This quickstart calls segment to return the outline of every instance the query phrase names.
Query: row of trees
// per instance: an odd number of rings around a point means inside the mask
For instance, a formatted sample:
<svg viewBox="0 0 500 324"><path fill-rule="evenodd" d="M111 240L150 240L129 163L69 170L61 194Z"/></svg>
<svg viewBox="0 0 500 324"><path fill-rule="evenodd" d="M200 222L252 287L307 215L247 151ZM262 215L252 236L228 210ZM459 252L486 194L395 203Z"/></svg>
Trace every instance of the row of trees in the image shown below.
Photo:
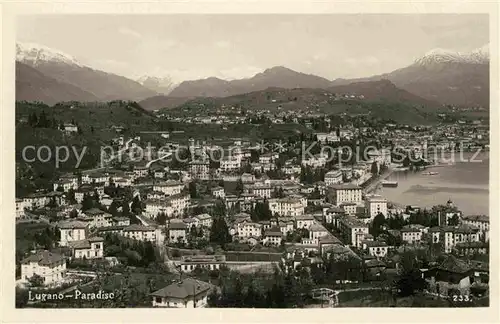
<svg viewBox="0 0 500 324"><path fill-rule="evenodd" d="M134 240L129 240L114 234L109 234L105 236L104 248L105 247L105 256L114 256L120 259L121 261L130 266L147 267L152 263L159 262L161 259L158 252L150 241L143 242Z"/></svg>
<svg viewBox="0 0 500 324"><path fill-rule="evenodd" d="M313 283L307 270L303 269L294 273L284 274L276 268L271 280L266 280L268 285L264 287L260 286L262 280L256 280L250 279L249 282L244 282L242 275L236 273L232 275L227 279L223 281L220 293L214 291L209 297L208 303L210 307L251 308L284 308L301 307L305 305L307 301L309 293L313 287Z"/></svg>

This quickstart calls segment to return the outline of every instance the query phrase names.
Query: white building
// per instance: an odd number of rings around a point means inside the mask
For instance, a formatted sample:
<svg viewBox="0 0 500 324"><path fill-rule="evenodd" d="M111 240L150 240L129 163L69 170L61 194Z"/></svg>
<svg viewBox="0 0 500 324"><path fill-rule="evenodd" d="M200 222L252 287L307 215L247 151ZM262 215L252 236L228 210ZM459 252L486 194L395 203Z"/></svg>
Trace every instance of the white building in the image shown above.
<svg viewBox="0 0 500 324"><path fill-rule="evenodd" d="M182 256L180 264L181 271L184 273L188 273L193 271L197 268L212 270L217 270L221 268L221 266L225 264L225 255L191 255L187 256Z"/></svg>
<svg viewBox="0 0 500 324"><path fill-rule="evenodd" d="M360 248L362 247L361 243L365 240L365 236L369 234L368 225L357 219L356 218L347 216L348 217L343 217L339 219L338 224L339 231L341 232L343 239L346 244Z"/></svg>
<svg viewBox="0 0 500 324"><path fill-rule="evenodd" d="M327 157L323 155L318 154L316 155L307 159L302 160L301 164L304 166L308 166L312 168L320 168L325 167L327 159Z"/></svg>
<svg viewBox="0 0 500 324"><path fill-rule="evenodd" d="M190 174L193 180L194 179L205 180L209 180L209 174L210 176L209 169L209 162L207 161L193 161L189 163L190 170Z"/></svg>
<svg viewBox="0 0 500 324"><path fill-rule="evenodd" d="M167 182L163 182L153 185L153 191L157 191L162 192L167 196L171 196L173 195L180 194L184 188L185 187L183 183L176 181L165 181Z"/></svg>
<svg viewBox="0 0 500 324"><path fill-rule="evenodd" d="M177 217L183 215L186 210L189 206L190 202L190 196L186 194L178 194L167 197L166 202L171 206L172 210L172 214L168 214L169 217Z"/></svg>
<svg viewBox="0 0 500 324"><path fill-rule="evenodd" d="M282 198L278 199L269 199L269 207L273 215L276 213L280 216L298 216L304 214L304 207L303 203L300 199L294 198Z"/></svg>
<svg viewBox="0 0 500 324"><path fill-rule="evenodd" d="M104 238L100 237L91 237L91 238L78 241L73 241L69 243L69 247L71 248L72 252L72 256L77 259L93 259L102 258L104 255Z"/></svg>
<svg viewBox="0 0 500 324"><path fill-rule="evenodd" d="M68 123L70 124L64 124L64 131L69 134L70 133L74 133L78 132L78 126Z"/></svg>
<svg viewBox="0 0 500 324"><path fill-rule="evenodd" d="M314 219L313 215L306 214L304 215L300 215L295 217L296 228L299 229L304 229L302 228L308 229L315 223L315 219Z"/></svg>
<svg viewBox="0 0 500 324"><path fill-rule="evenodd" d="M53 184L53 191L57 191L60 186L62 188L64 192L68 192L71 189L76 190L78 187L78 182L75 182L70 179L64 179L62 178Z"/></svg>
<svg viewBox="0 0 500 324"><path fill-rule="evenodd" d="M122 229L122 236L132 239L140 241L148 241L154 243L156 242L156 230L154 227L138 225L139 224L133 224Z"/></svg>
<svg viewBox="0 0 500 324"><path fill-rule="evenodd" d="M421 242L423 233L421 230L414 228L405 228L401 229L401 235L402 241L403 241L409 244L413 244L416 243Z"/></svg>
<svg viewBox="0 0 500 324"><path fill-rule="evenodd" d="M63 256L47 251L40 251L28 257L21 261L21 279L24 283L35 275L42 277L44 285L57 284L62 280L66 272L66 260Z"/></svg>
<svg viewBox="0 0 500 324"><path fill-rule="evenodd" d="M96 228L111 226L112 224L112 215L106 212L96 208L92 208L90 209L85 211L84 214L90 218L92 219L90 225L91 228L98 227Z"/></svg>
<svg viewBox="0 0 500 324"><path fill-rule="evenodd" d="M342 184L340 185L334 185L328 188L328 198L331 203L337 206L339 206L345 203L352 203L359 204L363 202L362 197L362 191L361 187L349 184Z"/></svg>
<svg viewBox="0 0 500 324"><path fill-rule="evenodd" d="M187 232L187 227L185 223L181 222L176 222L170 221L169 225L168 226L168 240L170 243L185 242L186 242Z"/></svg>
<svg viewBox="0 0 500 324"><path fill-rule="evenodd" d="M218 186L211 189L212 196L223 199L225 198L225 191L223 187Z"/></svg>
<svg viewBox="0 0 500 324"><path fill-rule="evenodd" d="M387 199L386 199L379 195L371 195L373 196L369 196L366 200L366 208L371 220L373 220L377 214L381 213L382 214L383 214L386 218L388 213L387 208Z"/></svg>
<svg viewBox="0 0 500 324"><path fill-rule="evenodd" d="M318 244L321 237L326 237L329 233L329 231L322 225L316 222L315 222L310 226L309 231L309 238L314 244Z"/></svg>
<svg viewBox="0 0 500 324"><path fill-rule="evenodd" d="M324 181L327 186L335 185L336 184L340 184L343 182L343 178L342 173L340 170L331 170L325 174L325 177Z"/></svg>
<svg viewBox="0 0 500 324"><path fill-rule="evenodd" d="M267 198L267 199L271 198L272 193L272 189L271 186L267 185L262 185L254 184L256 185L252 185L248 186L248 192L253 195L259 197L263 198Z"/></svg>
<svg viewBox="0 0 500 324"><path fill-rule="evenodd" d="M389 248L385 242L377 241L366 241L364 242L363 243L363 249L368 251L369 254L378 258L382 258L387 256Z"/></svg>
<svg viewBox="0 0 500 324"><path fill-rule="evenodd" d="M475 227L479 229L481 237L483 237L485 241L489 241L489 230L490 226L489 217L485 215L469 215L467 216L463 216L461 221L462 223L463 224Z"/></svg>
<svg viewBox="0 0 500 324"><path fill-rule="evenodd" d="M239 170L241 167L241 159L237 157L230 156L228 157L224 157L220 162L220 167L219 169L224 172L233 171Z"/></svg>
<svg viewBox="0 0 500 324"><path fill-rule="evenodd" d="M238 222L236 226L237 234L239 239L249 238L251 237L258 238L262 237L262 232L263 228L262 224L251 222L253 221L243 220L242 222Z"/></svg>
<svg viewBox="0 0 500 324"><path fill-rule="evenodd" d="M168 202L164 200L158 199L149 199L145 201L144 200L145 208L145 215L148 217L152 219L156 218L159 214L163 213L166 215L171 215L173 212L172 208Z"/></svg>
<svg viewBox="0 0 500 324"><path fill-rule="evenodd" d="M59 246L67 246L70 242L83 240L86 239L88 224L83 222L77 221L64 221L57 224L60 231L60 237Z"/></svg>
<svg viewBox="0 0 500 324"><path fill-rule="evenodd" d="M272 227L264 232L263 239L263 244L268 245L278 246L280 245L282 241L283 235L280 229L276 227Z"/></svg>
<svg viewBox="0 0 500 324"><path fill-rule="evenodd" d="M19 218L24 216L25 214L25 207L26 209L25 203L23 199L16 198L16 218Z"/></svg>
<svg viewBox="0 0 500 324"><path fill-rule="evenodd" d="M209 228L212 226L212 217L208 214L204 213L206 214L202 214L194 216L198 223L198 226L201 226Z"/></svg>

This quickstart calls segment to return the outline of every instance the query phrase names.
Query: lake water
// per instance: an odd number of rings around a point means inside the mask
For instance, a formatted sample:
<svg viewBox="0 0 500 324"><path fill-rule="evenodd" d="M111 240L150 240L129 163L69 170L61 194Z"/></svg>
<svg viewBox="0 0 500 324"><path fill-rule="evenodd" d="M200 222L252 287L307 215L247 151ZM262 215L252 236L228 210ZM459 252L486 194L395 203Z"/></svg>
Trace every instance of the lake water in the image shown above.
<svg viewBox="0 0 500 324"><path fill-rule="evenodd" d="M427 168L424 172L433 171L440 172L436 175L423 175L421 170L417 172L407 171L394 172L386 179L398 181L398 188L392 188L385 187L377 190L377 193L382 195L390 201L403 205L415 205L428 208L440 204L446 204L449 198L464 214L480 214L489 215L489 154L486 152L477 156L475 160L482 160L482 162L460 162L457 153L454 165ZM473 154L463 154L466 158L470 159Z"/></svg>

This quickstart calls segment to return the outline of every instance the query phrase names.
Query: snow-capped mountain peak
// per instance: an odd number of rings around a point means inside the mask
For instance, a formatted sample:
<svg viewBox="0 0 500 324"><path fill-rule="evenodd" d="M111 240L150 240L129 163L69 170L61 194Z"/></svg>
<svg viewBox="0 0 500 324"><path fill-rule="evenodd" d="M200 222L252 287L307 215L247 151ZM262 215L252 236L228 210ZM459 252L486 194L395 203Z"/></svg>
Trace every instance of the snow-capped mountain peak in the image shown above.
<svg viewBox="0 0 500 324"><path fill-rule="evenodd" d="M136 81L147 88L162 94L169 94L179 83L174 82L170 76L159 77L153 76L144 75L136 79Z"/></svg>
<svg viewBox="0 0 500 324"><path fill-rule="evenodd" d="M33 43L25 43L17 42L16 47L16 60L24 63L28 63L35 66L41 63L46 62L53 62L69 64L69 65L84 66L77 61L74 57L61 51L54 49L50 48L46 46Z"/></svg>
<svg viewBox="0 0 500 324"><path fill-rule="evenodd" d="M439 48L431 50L426 53L420 58L415 61L416 64L421 65L426 65L434 63L461 63L480 64L484 64L489 62L489 44L486 45L467 53L460 52L449 50Z"/></svg>

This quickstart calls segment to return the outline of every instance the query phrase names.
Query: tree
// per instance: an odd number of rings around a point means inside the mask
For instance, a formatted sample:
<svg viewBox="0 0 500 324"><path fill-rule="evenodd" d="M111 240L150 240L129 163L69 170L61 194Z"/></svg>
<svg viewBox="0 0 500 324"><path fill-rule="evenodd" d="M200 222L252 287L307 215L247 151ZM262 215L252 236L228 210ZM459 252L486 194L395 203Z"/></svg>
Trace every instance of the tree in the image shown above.
<svg viewBox="0 0 500 324"><path fill-rule="evenodd" d="M130 208L132 212L136 214L140 214L142 211L143 210L141 202L138 195L136 195L133 200Z"/></svg>
<svg viewBox="0 0 500 324"><path fill-rule="evenodd" d="M108 212L113 216L117 216L118 214L118 203L114 200L113 200L108 209Z"/></svg>
<svg viewBox="0 0 500 324"><path fill-rule="evenodd" d="M85 211L90 209L94 207L94 201L91 196L87 193L84 193L82 201L82 210Z"/></svg>
<svg viewBox="0 0 500 324"><path fill-rule="evenodd" d="M215 217L213 221L211 226L209 238L211 243L216 243L223 246L227 243L231 242L232 241L226 221L221 217Z"/></svg>
<svg viewBox="0 0 500 324"><path fill-rule="evenodd" d="M272 216L272 213L269 207L267 200L262 201L264 202L258 202L256 203L254 209L253 207L250 213L252 220L256 222L263 220L270 220Z"/></svg>
<svg viewBox="0 0 500 324"><path fill-rule="evenodd" d="M419 270L416 257L414 253L409 251L402 255L401 262L401 270L398 278L396 281L396 287L399 295L404 297L414 295L419 292L423 291L427 286L427 282L422 277L421 271Z"/></svg>
<svg viewBox="0 0 500 324"><path fill-rule="evenodd" d="M78 212L74 209L70 211L69 216L71 218L76 218L78 216Z"/></svg>
<svg viewBox="0 0 500 324"><path fill-rule="evenodd" d="M374 218L372 222L371 230L371 234L375 237L376 237L380 234L382 230L382 226L384 226L386 222L385 216L381 213L378 213Z"/></svg>
<svg viewBox="0 0 500 324"><path fill-rule="evenodd" d="M190 182L188 188L189 186L189 192L191 199L198 198L198 196L197 187L195 182Z"/></svg>
<svg viewBox="0 0 500 324"><path fill-rule="evenodd" d="M122 204L122 215L125 216L129 216L130 214L130 208L129 204L125 199Z"/></svg>
<svg viewBox="0 0 500 324"><path fill-rule="evenodd" d="M44 278L37 274L34 274L33 276L27 279L29 283L32 287L40 287L44 285Z"/></svg>
<svg viewBox="0 0 500 324"><path fill-rule="evenodd" d="M148 265L156 260L156 255L155 250L151 242L149 241L148 241L144 243L144 251L143 258L146 265Z"/></svg>
<svg viewBox="0 0 500 324"><path fill-rule="evenodd" d="M376 161L373 161L372 165L371 166L371 172L373 176L374 174L374 176L379 174L379 170L378 165Z"/></svg>
<svg viewBox="0 0 500 324"><path fill-rule="evenodd" d="M274 198L283 198L285 197L284 192L282 187L277 187L279 188L275 188L273 194Z"/></svg>
<svg viewBox="0 0 500 324"><path fill-rule="evenodd" d="M67 199L69 203L73 205L74 204L76 204L75 194L75 190L72 188L70 188L66 194L66 201Z"/></svg>
<svg viewBox="0 0 500 324"><path fill-rule="evenodd" d="M157 223L161 225L165 225L166 223L167 217L165 213L163 212L162 212L158 214L156 219Z"/></svg>
<svg viewBox="0 0 500 324"><path fill-rule="evenodd" d="M237 181L237 182L235 190L236 195L240 196L243 192L244 187L241 178Z"/></svg>

